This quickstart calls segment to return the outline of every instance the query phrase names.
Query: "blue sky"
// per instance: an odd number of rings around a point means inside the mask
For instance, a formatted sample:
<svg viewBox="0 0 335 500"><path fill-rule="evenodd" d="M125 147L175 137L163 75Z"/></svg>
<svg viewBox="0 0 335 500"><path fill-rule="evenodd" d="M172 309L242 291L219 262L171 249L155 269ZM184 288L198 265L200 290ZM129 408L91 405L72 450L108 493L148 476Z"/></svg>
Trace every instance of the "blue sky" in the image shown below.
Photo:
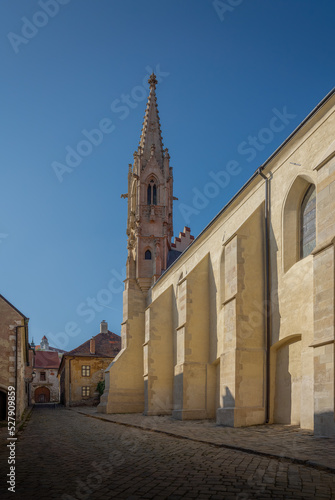
<svg viewBox="0 0 335 500"><path fill-rule="evenodd" d="M334 86L334 49L333 33L335 6L333 1L285 0L274 2L266 0L178 0L14 0L3 0L0 4L0 53L2 68L0 87L1 110L0 189L0 292L30 319L30 335L37 344L45 333L52 344L70 350L99 332L100 320L107 320L112 331L119 334L122 317L122 282L126 257L126 201L119 196L127 191L127 171L138 145L146 103L148 74L154 69L159 79L157 94L164 145L169 148L174 174L174 195L180 199L174 204L174 228L176 236L188 224L196 236L244 183ZM91 137L91 147L84 146L85 134ZM90 135L98 126L104 131Z"/></svg>

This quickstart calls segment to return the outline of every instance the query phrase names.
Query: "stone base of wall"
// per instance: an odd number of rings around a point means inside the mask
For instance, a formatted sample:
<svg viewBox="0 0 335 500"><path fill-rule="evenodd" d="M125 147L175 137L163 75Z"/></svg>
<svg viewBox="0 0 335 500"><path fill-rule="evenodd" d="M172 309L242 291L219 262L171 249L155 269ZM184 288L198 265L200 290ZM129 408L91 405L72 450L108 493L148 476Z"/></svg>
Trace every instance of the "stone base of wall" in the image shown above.
<svg viewBox="0 0 335 500"><path fill-rule="evenodd" d="M171 415L172 413L172 411L166 410L147 410L149 411L144 411L143 415L146 416L160 416Z"/></svg>
<svg viewBox="0 0 335 500"><path fill-rule="evenodd" d="M319 437L324 436L335 438L335 431L334 412L325 412L323 413L314 415L314 435Z"/></svg>
<svg viewBox="0 0 335 500"><path fill-rule="evenodd" d="M178 420L201 420L210 418L207 411L203 409L195 409L193 410L174 410L172 413L172 417Z"/></svg>
<svg viewBox="0 0 335 500"><path fill-rule="evenodd" d="M232 427L238 427L256 425L260 425L265 423L265 409L262 407L249 407L245 408L221 408L217 409L216 415L216 419L217 425L222 425Z"/></svg>
<svg viewBox="0 0 335 500"><path fill-rule="evenodd" d="M138 403L134 402L128 402L120 403L120 402L113 404L114 403L109 403L107 408L107 404L101 403L97 406L97 411L101 413L115 414L122 413L143 413L143 409L144 405L143 401Z"/></svg>

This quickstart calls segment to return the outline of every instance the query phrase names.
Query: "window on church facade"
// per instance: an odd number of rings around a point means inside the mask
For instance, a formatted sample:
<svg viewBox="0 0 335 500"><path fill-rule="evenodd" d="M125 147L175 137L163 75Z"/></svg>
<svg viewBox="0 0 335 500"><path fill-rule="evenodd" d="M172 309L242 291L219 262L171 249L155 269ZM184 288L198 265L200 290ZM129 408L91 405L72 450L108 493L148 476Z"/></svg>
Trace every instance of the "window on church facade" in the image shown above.
<svg viewBox="0 0 335 500"><path fill-rule="evenodd" d="M85 377L89 377L90 375L90 366L88 365L82 365L82 376Z"/></svg>
<svg viewBox="0 0 335 500"><path fill-rule="evenodd" d="M150 205L151 203L151 186L150 183L147 189L147 204Z"/></svg>
<svg viewBox="0 0 335 500"><path fill-rule="evenodd" d="M147 204L150 205L157 205L157 187L155 183L154 185L154 180L151 180L148 186L147 191Z"/></svg>
<svg viewBox="0 0 335 500"><path fill-rule="evenodd" d="M310 254L315 247L316 243L316 195L315 186L312 180L303 176L297 176L290 188L284 201L283 220L283 269L285 273L296 263Z"/></svg>
<svg viewBox="0 0 335 500"><path fill-rule="evenodd" d="M152 256L152 255L150 250L146 250L145 255L145 260L151 260Z"/></svg>
<svg viewBox="0 0 335 500"><path fill-rule="evenodd" d="M301 205L300 222L300 258L303 258L307 256L312 252L316 245L316 193L315 186L311 185L308 189L304 197Z"/></svg>
<svg viewBox="0 0 335 500"><path fill-rule="evenodd" d="M82 386L82 397L89 397L90 395L90 387L88 386Z"/></svg>
<svg viewBox="0 0 335 500"><path fill-rule="evenodd" d="M46 373L44 372L40 372L40 381L46 381Z"/></svg>

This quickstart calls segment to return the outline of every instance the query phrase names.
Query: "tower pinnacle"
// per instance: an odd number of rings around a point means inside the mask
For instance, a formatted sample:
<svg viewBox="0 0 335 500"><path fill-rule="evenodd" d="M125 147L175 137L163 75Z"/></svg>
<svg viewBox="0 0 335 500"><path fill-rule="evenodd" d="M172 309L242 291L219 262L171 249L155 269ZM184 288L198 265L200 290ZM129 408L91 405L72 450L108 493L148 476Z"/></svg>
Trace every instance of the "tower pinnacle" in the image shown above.
<svg viewBox="0 0 335 500"><path fill-rule="evenodd" d="M155 88L157 83L158 83L156 77L157 76L153 73L152 73L148 81L148 82L150 86L151 89L151 87Z"/></svg>
<svg viewBox="0 0 335 500"><path fill-rule="evenodd" d="M156 89L157 80L156 76L153 72L148 80L150 86L150 90L145 113L139 146L139 153L142 157L142 167L143 169L151 156L152 147L154 144L155 150L155 157L160 167L163 168L163 162L164 158L163 151L163 143L162 139L159 115L157 106Z"/></svg>

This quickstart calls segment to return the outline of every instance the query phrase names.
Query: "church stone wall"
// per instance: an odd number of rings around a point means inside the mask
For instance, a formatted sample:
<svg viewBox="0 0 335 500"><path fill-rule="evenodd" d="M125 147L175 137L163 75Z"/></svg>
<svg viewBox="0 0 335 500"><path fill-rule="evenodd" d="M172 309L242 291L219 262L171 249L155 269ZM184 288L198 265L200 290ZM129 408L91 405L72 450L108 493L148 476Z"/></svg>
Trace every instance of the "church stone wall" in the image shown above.
<svg viewBox="0 0 335 500"><path fill-rule="evenodd" d="M165 258L155 261L155 272L145 268L137 261L143 258L141 229L160 227L156 235L152 233L152 241L159 253L164 235L151 207L146 208L152 220L136 219L129 213L128 269L124 302L123 349L110 367L109 388L103 396L106 411L144 411L149 415L171 413L174 418L187 419L216 417L218 424L239 426L269 423L298 424L319 434L334 435L334 375L335 197L335 150L334 146L335 114L335 93L324 100L260 169L267 181L257 172L240 192L179 257L170 268L159 277L159 266ZM159 120L155 111L155 79L151 76L151 88L141 141L145 153L136 152L136 162L145 169L157 158L167 174L168 152L161 157ZM300 258L302 201L310 186L316 187L316 247L308 257ZM270 304L267 303L266 233L265 224L267 184L269 197L269 262Z"/></svg>
<svg viewBox="0 0 335 500"><path fill-rule="evenodd" d="M150 304L146 311L145 325L144 366L145 406L144 411L146 415L154 415L171 414L173 407L173 388L174 344L174 331L175 327L174 323L173 304L173 288L169 287L158 299Z"/></svg>
<svg viewBox="0 0 335 500"><path fill-rule="evenodd" d="M270 422L300 424L303 428L314 429L318 433L332 432L334 417L334 282L334 213L333 188L335 165L334 158L318 167L321 159L332 144L331 130L335 129L333 103L327 102L274 158L263 172L270 177L270 204L271 316ZM204 232L152 289L152 299L156 300L167 287L181 288L178 281L180 275L189 276L203 257L208 254L208 275L201 286L208 287L209 306L204 303L202 309L211 311L209 339L205 330L202 340L208 339L210 364L214 371L214 405L217 409L217 422L231 425L247 425L265 422L265 327L266 315L264 255L264 182L259 176ZM297 253L299 246L299 207L308 186L313 183L317 187L317 247L313 254L301 260ZM180 399L185 392L184 385L185 373L177 359L175 367L175 384L174 416L181 412ZM285 240L291 240L291 265L285 266L286 250ZM185 335L183 324L177 328L176 337ZM196 338L198 324L194 321L192 335ZM286 212L290 216L285 218L285 204L288 199L291 203ZM187 282L185 278L185 294L187 306ZM186 313L180 304L180 315ZM292 198L296 207L292 213Z"/></svg>

